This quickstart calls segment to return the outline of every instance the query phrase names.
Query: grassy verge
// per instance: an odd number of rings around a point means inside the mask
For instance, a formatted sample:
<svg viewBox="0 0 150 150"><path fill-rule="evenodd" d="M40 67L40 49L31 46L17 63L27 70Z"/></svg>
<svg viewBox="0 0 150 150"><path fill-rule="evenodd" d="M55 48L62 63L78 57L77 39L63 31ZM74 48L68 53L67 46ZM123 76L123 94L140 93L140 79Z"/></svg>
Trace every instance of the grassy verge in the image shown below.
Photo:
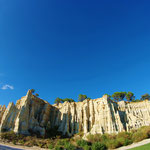
<svg viewBox="0 0 150 150"><path fill-rule="evenodd" d="M150 143L148 144L146 144L142 146L136 147L129 150L150 150Z"/></svg>

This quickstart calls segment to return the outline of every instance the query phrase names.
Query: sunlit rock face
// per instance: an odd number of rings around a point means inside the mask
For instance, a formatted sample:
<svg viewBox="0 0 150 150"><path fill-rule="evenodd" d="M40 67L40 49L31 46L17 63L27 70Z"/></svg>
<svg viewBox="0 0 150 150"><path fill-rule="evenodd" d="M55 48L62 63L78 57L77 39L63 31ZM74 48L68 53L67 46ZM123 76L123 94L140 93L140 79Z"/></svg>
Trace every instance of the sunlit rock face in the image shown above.
<svg viewBox="0 0 150 150"><path fill-rule="evenodd" d="M131 103L122 101L117 103L113 102L105 95L101 98L88 100L84 100L83 102L66 102L62 104L56 105L51 105L47 102L33 95L30 90L29 90L26 96L22 97L21 99L17 101L16 105L9 103L8 108L0 106L0 132L7 131L13 131L17 133L25 134L30 135L32 131L32 133L36 133L41 135L45 135L47 129L52 129L57 127L59 132L60 130L64 134L71 136L79 132L83 132L85 136L90 133L92 134L101 133L101 134L106 133L117 133L123 131L128 131L138 128L142 126L146 126L150 125L150 102L146 100L142 102L135 102Z"/></svg>
<svg viewBox="0 0 150 150"><path fill-rule="evenodd" d="M26 96L21 98L21 100L18 100L16 104L10 103L5 111L1 120L0 129L2 131L8 131L12 130L17 133L26 134L30 134L29 130L30 131L31 131L39 133L42 135L46 134L45 133L45 129L47 124L50 119L50 110L52 106L47 102L33 95L32 94L30 90L29 90Z"/></svg>
<svg viewBox="0 0 150 150"><path fill-rule="evenodd" d="M0 105L0 124L4 113L6 109L6 106L5 105L3 106Z"/></svg>

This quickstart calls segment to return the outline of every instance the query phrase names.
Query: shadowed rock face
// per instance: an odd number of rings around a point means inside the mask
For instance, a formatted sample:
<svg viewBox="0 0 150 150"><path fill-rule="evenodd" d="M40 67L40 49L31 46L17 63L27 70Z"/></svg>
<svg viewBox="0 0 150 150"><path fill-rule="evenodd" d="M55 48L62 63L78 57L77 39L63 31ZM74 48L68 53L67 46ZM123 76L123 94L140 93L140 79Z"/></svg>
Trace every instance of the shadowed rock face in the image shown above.
<svg viewBox="0 0 150 150"><path fill-rule="evenodd" d="M6 131L10 131L12 130L17 133L25 134L29 135L31 132L36 133L41 135L45 135L47 129L52 129L58 126L58 131L61 131L64 135L67 134L70 136L79 132L83 132L86 135L90 133L92 134L101 133L101 134L106 133L117 133L123 131L128 131L138 128L142 126L146 126L150 125L150 102L148 101L130 103L122 101L117 103L113 102L105 95L101 98L90 100L86 100L82 102L71 102L73 103L66 102L62 104L56 105L51 105L47 102L33 95L30 90L29 90L26 96L17 101L16 105L9 103L8 108L0 106L0 132Z"/></svg>

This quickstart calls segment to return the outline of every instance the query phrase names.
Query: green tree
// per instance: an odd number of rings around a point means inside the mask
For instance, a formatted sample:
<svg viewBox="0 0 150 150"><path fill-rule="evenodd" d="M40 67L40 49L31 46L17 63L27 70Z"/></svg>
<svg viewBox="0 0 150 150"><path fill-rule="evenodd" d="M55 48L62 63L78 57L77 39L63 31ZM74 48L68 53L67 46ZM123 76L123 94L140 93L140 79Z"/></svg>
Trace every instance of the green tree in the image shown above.
<svg viewBox="0 0 150 150"><path fill-rule="evenodd" d="M40 95L37 93L34 95L38 97Z"/></svg>
<svg viewBox="0 0 150 150"><path fill-rule="evenodd" d="M116 101L119 101L120 99L120 92L116 92L112 94L112 98Z"/></svg>
<svg viewBox="0 0 150 150"><path fill-rule="evenodd" d="M61 98L57 97L54 102L54 103L58 105L58 104L63 102L63 100Z"/></svg>
<svg viewBox="0 0 150 150"><path fill-rule="evenodd" d="M65 101L70 102L76 102L72 99L70 98L66 98L61 100L63 101L61 102L67 102Z"/></svg>
<svg viewBox="0 0 150 150"><path fill-rule="evenodd" d="M31 93L34 93L35 91L35 89L31 89Z"/></svg>
<svg viewBox="0 0 150 150"><path fill-rule="evenodd" d="M127 93L125 92L120 92L120 100L123 100L125 97Z"/></svg>
<svg viewBox="0 0 150 150"><path fill-rule="evenodd" d="M126 92L116 92L111 96L113 97L115 101L120 101L124 99L126 95Z"/></svg>
<svg viewBox="0 0 150 150"><path fill-rule="evenodd" d="M133 99L132 102L140 102L142 100L137 99Z"/></svg>
<svg viewBox="0 0 150 150"><path fill-rule="evenodd" d="M141 96L141 100L145 100L146 99L150 100L150 95L147 93Z"/></svg>
<svg viewBox="0 0 150 150"><path fill-rule="evenodd" d="M79 94L78 99L79 102L81 102L85 100L86 98L87 100L87 96L82 94Z"/></svg>
<svg viewBox="0 0 150 150"><path fill-rule="evenodd" d="M135 98L134 94L132 92L128 92L126 95L126 99L129 101L133 101Z"/></svg>

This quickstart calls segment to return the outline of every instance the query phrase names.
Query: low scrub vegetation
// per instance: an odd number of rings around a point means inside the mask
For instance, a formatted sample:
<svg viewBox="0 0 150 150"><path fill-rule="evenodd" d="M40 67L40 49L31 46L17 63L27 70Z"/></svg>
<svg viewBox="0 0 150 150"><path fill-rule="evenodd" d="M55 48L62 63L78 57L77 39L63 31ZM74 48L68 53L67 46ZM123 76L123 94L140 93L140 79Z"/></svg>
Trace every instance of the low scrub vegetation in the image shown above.
<svg viewBox="0 0 150 150"><path fill-rule="evenodd" d="M90 144L88 141L81 139L82 140L78 140L77 143L78 146L83 147L87 145L91 145Z"/></svg>
<svg viewBox="0 0 150 150"><path fill-rule="evenodd" d="M107 148L105 144L98 142L94 143L92 145L92 150L107 150Z"/></svg>
<svg viewBox="0 0 150 150"><path fill-rule="evenodd" d="M121 132L117 134L102 134L104 135L98 134L93 135L89 134L87 137L87 141L82 139L83 138L78 135L75 135L79 138L74 137L70 138L65 138L63 139L62 137L58 136L54 138L41 138L34 136L27 136L16 134L13 132L7 132L1 133L1 140L7 141L8 142L12 142L13 144L17 144L27 146L29 147L36 146L43 148L46 148L56 150L74 150L78 149L83 150L99 150L114 149L119 147L128 145L134 142L138 142L144 139L149 138L150 138L150 126L144 126L146 127L142 127L136 130L132 130L131 132Z"/></svg>
<svg viewBox="0 0 150 150"><path fill-rule="evenodd" d="M134 142L138 142L147 138L150 138L150 126L145 126L143 127L142 127L136 130L132 130L131 132L121 132L117 134L102 134L104 135L98 134L93 135L89 134L87 137L89 142L93 143L98 142L105 144L107 148L114 149L119 147L128 145L133 143Z"/></svg>

